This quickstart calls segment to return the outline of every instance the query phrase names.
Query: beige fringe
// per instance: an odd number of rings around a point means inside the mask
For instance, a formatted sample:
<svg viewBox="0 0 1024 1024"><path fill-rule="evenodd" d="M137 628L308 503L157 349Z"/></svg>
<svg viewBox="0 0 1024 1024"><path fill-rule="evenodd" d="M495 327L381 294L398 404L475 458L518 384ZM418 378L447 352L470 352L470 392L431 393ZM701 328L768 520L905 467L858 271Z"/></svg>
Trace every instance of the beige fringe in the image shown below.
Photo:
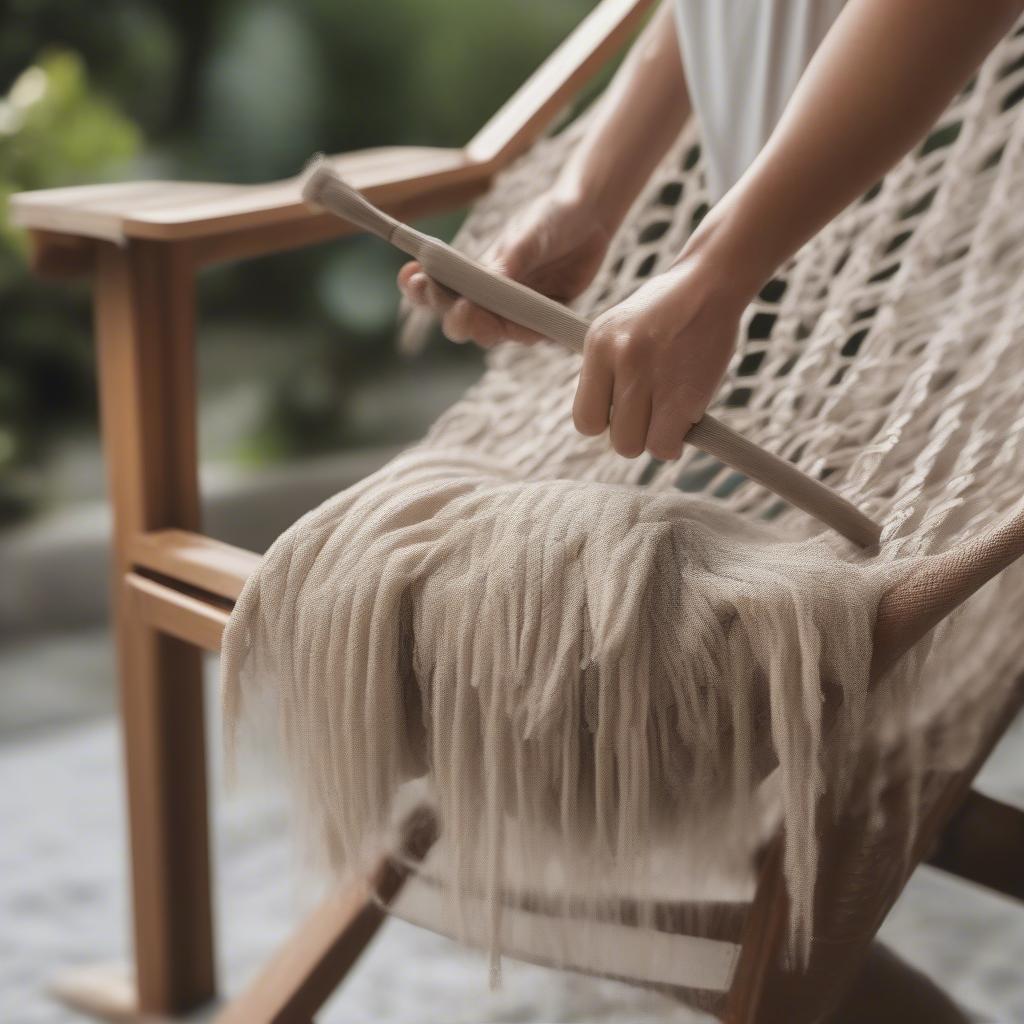
<svg viewBox="0 0 1024 1024"><path fill-rule="evenodd" d="M439 421L423 444L305 517L278 540L240 598L223 640L226 739L271 737L280 750L310 850L331 869L359 870L387 839L405 781L424 777L440 814L453 921L457 924L462 894L484 892L489 900L492 952L500 949L502 885L517 872L595 918L611 915L611 898L636 889L665 850L670 872L694 847L705 864L748 855L782 818L794 951L806 955L816 874L815 799L826 787L841 796L867 736L902 754L885 762L913 781L935 767L960 763L1024 663L1024 565L1013 568L971 600L955 623L865 698L874 611L894 558L939 550L1002 518L1024 493L1024 116L1024 22L940 120L935 137L821 233L752 304L716 411L736 429L826 482L885 523L882 556L867 564L767 491L693 450L669 465L619 459L604 440L578 437L569 416L579 359L549 346L502 346L490 355L486 377ZM578 312L591 317L670 264L705 205L699 143L691 125L637 202ZM578 135L573 128L535 147L473 211L459 242L472 255L557 171ZM918 794L909 786L906 828L912 834ZM855 798L872 800L887 780L877 777Z"/></svg>
<svg viewBox="0 0 1024 1024"><path fill-rule="evenodd" d="M484 891L499 935L506 823L515 820L520 861L542 876L552 860L571 866L575 886L591 902L607 901L636 878L652 845L681 842L709 816L729 818L731 840L751 850L761 834L750 829L758 786L777 763L786 837L785 867L793 898L794 941L807 949L816 863L815 806L836 766L821 755L824 709L830 686L838 712L831 741L840 750L856 750L863 727L874 612L886 574L858 569L816 542L785 542L774 529L677 493L652 494L628 485L524 480L469 452L420 447L311 513L278 539L241 596L224 638L224 696L229 740L252 704L268 703L311 847L335 870L365 867L388 837L401 784L426 774L454 865L456 891Z"/></svg>

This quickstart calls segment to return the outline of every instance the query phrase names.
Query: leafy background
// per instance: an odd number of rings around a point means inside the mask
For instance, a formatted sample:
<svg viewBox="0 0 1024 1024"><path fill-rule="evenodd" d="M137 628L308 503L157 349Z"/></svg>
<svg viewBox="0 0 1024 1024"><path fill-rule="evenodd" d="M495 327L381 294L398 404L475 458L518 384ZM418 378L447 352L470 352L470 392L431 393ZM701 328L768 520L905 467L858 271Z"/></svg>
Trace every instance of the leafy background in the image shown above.
<svg viewBox="0 0 1024 1024"><path fill-rule="evenodd" d="M257 0L214 0L208 3L149 0L99 0L86 4L54 0L5 0L0 18L0 204L12 191L143 177L252 182L291 176L315 150L334 152L390 144L463 144L592 5L586 0L518 0L511 4L484 4L474 0L297 0L287 5ZM292 254L241 263L204 273L200 282L202 389L243 395L207 447L218 457L261 464L318 451L408 439L422 429L415 405L392 397L389 408L413 410L404 415L364 414L375 405L370 382L393 379L399 392L423 377L401 370L391 344L397 300L393 279L399 257L371 239L351 239ZM88 286L37 282L28 274L24 237L0 217L0 521L12 522L57 500L52 465L75 439L96 429ZM469 374L478 354L435 341L424 358L438 373ZM457 222L452 216L428 224L433 231L450 234Z"/></svg>

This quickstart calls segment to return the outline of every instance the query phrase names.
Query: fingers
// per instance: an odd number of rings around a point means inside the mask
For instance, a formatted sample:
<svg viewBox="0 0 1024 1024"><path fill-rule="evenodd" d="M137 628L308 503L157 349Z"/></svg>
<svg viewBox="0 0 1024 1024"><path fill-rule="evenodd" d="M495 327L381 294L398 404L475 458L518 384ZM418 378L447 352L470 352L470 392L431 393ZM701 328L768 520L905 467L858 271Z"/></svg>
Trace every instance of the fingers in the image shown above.
<svg viewBox="0 0 1024 1024"><path fill-rule="evenodd" d="M635 458L643 454L651 417L651 394L647 380L637 377L627 378L625 374L618 373L615 379L610 420L610 440L615 451L627 458Z"/></svg>
<svg viewBox="0 0 1024 1024"><path fill-rule="evenodd" d="M679 375L667 371L657 356L657 347L640 335L632 335L614 323L602 324L599 320L588 333L573 409L573 420L577 430L587 436L597 436L610 427L610 441L615 451L624 457L634 458L646 451L657 458L669 461L681 457L684 439L692 425L700 419L705 401L694 387L679 382Z"/></svg>
<svg viewBox="0 0 1024 1024"><path fill-rule="evenodd" d="M398 276L398 284L404 295L414 304L431 309L439 316L443 317L457 297L454 294L430 278L423 270L421 265L414 260L401 267Z"/></svg>
<svg viewBox="0 0 1024 1024"><path fill-rule="evenodd" d="M472 341L485 348L490 348L508 338L504 320L459 296L450 304L441 321L442 330L449 339L457 343Z"/></svg>
<svg viewBox="0 0 1024 1024"><path fill-rule="evenodd" d="M410 302L432 310L440 319L443 333L451 340L457 343L472 341L485 348L490 348L505 340L513 340L528 344L536 341L541 337L531 330L512 323L445 288L427 275L417 261L411 261L401 268L398 275L398 285Z"/></svg>
<svg viewBox="0 0 1024 1024"><path fill-rule="evenodd" d="M652 403L652 412L646 438L646 450L656 458L666 461L673 461L681 456L685 436L694 423L700 419L703 411L698 402L688 400L676 390L660 389L656 387Z"/></svg>
<svg viewBox="0 0 1024 1024"><path fill-rule="evenodd" d="M652 410L650 378L637 347L626 335L619 336L599 325L589 333L584 348L584 357L573 408L573 420L578 431L586 436L598 436L610 425L610 438L613 448L623 457L634 458L643 453L649 428Z"/></svg>
<svg viewBox="0 0 1024 1024"><path fill-rule="evenodd" d="M573 407L573 419L576 429L585 436L598 436L608 427L614 382L614 371L610 348L600 334L592 329L588 334L584 347L584 355Z"/></svg>
<svg viewBox="0 0 1024 1024"><path fill-rule="evenodd" d="M423 270L418 261L410 261L402 265L397 276L397 285L406 297L413 301L413 296L410 284L412 277Z"/></svg>

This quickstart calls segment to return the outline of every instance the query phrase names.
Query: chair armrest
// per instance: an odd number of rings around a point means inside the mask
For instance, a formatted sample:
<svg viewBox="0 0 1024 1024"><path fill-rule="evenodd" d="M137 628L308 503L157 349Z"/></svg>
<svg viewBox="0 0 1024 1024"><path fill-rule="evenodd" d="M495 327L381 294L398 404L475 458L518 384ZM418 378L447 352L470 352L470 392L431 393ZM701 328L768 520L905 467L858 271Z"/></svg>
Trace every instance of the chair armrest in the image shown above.
<svg viewBox="0 0 1024 1024"><path fill-rule="evenodd" d="M111 241L121 245L133 239L192 243L200 265L318 241L345 233L346 225L335 218L309 209L301 200L299 176L270 184L245 185L198 182L155 181L90 185L19 193L10 198L10 222L38 234L37 245L68 247L68 238ZM463 150L416 147L390 147L356 152L332 158L332 163L357 187L389 210L416 208L418 215L484 191L494 168L471 160Z"/></svg>
<svg viewBox="0 0 1024 1024"><path fill-rule="evenodd" d="M18 193L9 199L10 222L30 230L35 270L44 275L65 276L89 268L97 240L123 245L132 240L186 244L195 267L291 249L342 235L353 229L333 216L308 209L301 200L299 177L268 184L250 185L163 181L91 185ZM332 158L336 168L375 204L402 220L461 206L485 191L493 175L529 145L640 24L655 0L601 0L585 19L464 148L392 147L366 150Z"/></svg>

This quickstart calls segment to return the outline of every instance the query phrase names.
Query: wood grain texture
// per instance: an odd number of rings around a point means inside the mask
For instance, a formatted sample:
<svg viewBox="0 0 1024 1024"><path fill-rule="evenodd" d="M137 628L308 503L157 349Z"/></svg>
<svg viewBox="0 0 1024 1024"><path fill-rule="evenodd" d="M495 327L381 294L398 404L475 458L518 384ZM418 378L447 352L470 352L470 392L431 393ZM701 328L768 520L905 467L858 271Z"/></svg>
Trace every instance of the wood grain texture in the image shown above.
<svg viewBox="0 0 1024 1024"><path fill-rule="evenodd" d="M151 181L77 186L19 193L10 198L9 217L13 224L50 236L49 257L58 246L66 257L77 237L122 243L128 239L203 242L197 261L202 265L308 245L344 234L344 227L307 208L300 198L300 177L296 177L260 185L203 182ZM340 172L378 205L390 210L407 204L405 216L433 212L458 198L481 194L495 173L527 148L628 39L655 0L602 0L594 10L471 140L465 148L383 147L334 156L330 159Z"/></svg>
<svg viewBox="0 0 1024 1024"><path fill-rule="evenodd" d="M788 903L783 867L783 839L779 835L768 845L759 867L757 890L748 914L741 941L741 951L726 1002L723 1018L724 1024L758 1024L763 986L771 966L781 953L787 923Z"/></svg>
<svg viewBox="0 0 1024 1024"><path fill-rule="evenodd" d="M169 241L180 241L226 233L248 227L274 225L314 217L300 197L300 175L280 181L254 185L202 182L154 181L89 185L20 193L10 198L10 221L21 227L119 242L130 238ZM382 203L395 203L434 187L481 175L481 168L473 166L460 150L416 147L393 147L360 151L331 158L339 170L375 194Z"/></svg>
<svg viewBox="0 0 1024 1024"><path fill-rule="evenodd" d="M135 620L166 638L171 638L214 653L219 651L223 632L231 612L225 603L216 603L198 596L180 591L171 586L130 572L124 577Z"/></svg>
<svg viewBox="0 0 1024 1024"><path fill-rule="evenodd" d="M259 565L262 556L191 531L168 529L139 534L132 539L130 546L130 560L135 567L145 569L231 601L236 600L247 578Z"/></svg>
<svg viewBox="0 0 1024 1024"><path fill-rule="evenodd" d="M187 1010L210 999L215 989L208 842L204 713L200 656L197 648L146 626L127 597L123 581L129 571L131 539L145 531L168 526L199 528L199 505L196 466L193 269L187 248L135 241L123 247L102 243L97 250L95 302L102 433L113 513L113 600L130 830L137 986L141 1011L170 1013Z"/></svg>
<svg viewBox="0 0 1024 1024"><path fill-rule="evenodd" d="M95 271L103 428L115 517L114 582L132 846L138 997L121 985L100 986L119 1018L184 1011L214 992L201 681L197 645L215 648L226 611L221 605L136 573L135 565L227 599L235 598L257 557L200 538L196 481L192 278L196 267L306 245L344 234L347 225L307 210L297 199L298 182L256 186L161 181L23 194L12 201L13 220L33 229L37 272L58 275ZM387 149L343 157L345 173L386 210L427 212L462 202L486 188L494 173L529 144L636 26L650 2L606 1L463 150ZM847 985L889 902L902 886L893 851L868 843L861 822L851 818L834 825L823 848L822 942L808 978L788 976L776 962L785 914L779 871L766 868L748 929L730 1021L808 1020L823 988ZM298 1020L348 970L380 919L351 892L338 898L283 950L248 1003L258 1014L234 1018L258 1021L264 1011L296 1012L279 1020ZM941 608L933 599L953 564L941 557L882 604L876 648L889 657L927 629L1018 552L1016 534L965 552L975 571L961 594L943 593ZM959 805L972 776L1015 707L999 721L971 767L949 781L946 793L922 826L922 841L934 841L949 818L956 837ZM940 853L946 864L983 875L969 831Z"/></svg>

